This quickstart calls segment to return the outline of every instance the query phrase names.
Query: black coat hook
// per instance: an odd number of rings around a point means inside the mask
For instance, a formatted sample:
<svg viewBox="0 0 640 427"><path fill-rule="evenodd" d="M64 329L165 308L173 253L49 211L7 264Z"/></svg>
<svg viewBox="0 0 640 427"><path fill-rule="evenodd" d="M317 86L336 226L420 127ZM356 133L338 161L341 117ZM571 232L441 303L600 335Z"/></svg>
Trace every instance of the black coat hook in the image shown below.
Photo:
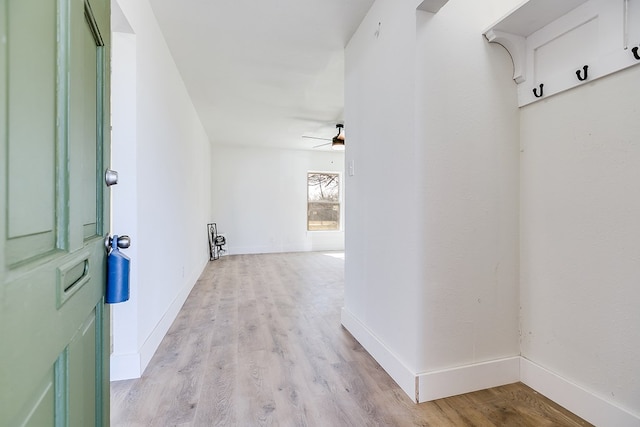
<svg viewBox="0 0 640 427"><path fill-rule="evenodd" d="M578 80L582 81L586 80L588 76L587 72L588 68L588 65L584 65L583 68L583 75L581 75L581 70L577 70L576 73Z"/></svg>
<svg viewBox="0 0 640 427"><path fill-rule="evenodd" d="M538 95L537 88L535 88L533 89L533 93L536 98L539 98L543 96L543 86L545 86L541 83L539 86L539 89L540 91Z"/></svg>
<svg viewBox="0 0 640 427"><path fill-rule="evenodd" d="M632 50L634 56L636 60L640 60L639 47L635 46L637 47L633 47Z"/></svg>

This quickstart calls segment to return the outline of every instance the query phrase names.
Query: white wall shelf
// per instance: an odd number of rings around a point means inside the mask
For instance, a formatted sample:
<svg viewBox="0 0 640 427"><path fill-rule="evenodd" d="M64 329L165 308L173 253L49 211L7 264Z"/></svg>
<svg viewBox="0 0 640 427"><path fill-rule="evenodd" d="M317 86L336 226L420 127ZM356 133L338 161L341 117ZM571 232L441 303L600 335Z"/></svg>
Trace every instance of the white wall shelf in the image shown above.
<svg viewBox="0 0 640 427"><path fill-rule="evenodd" d="M420 10L432 13L437 13L449 0L423 0L418 4L417 9Z"/></svg>
<svg viewBox="0 0 640 427"><path fill-rule="evenodd" d="M518 86L518 100L520 107L640 63L640 0L526 0L483 33L488 41L500 44L508 50L513 60L514 68L514 79Z"/></svg>

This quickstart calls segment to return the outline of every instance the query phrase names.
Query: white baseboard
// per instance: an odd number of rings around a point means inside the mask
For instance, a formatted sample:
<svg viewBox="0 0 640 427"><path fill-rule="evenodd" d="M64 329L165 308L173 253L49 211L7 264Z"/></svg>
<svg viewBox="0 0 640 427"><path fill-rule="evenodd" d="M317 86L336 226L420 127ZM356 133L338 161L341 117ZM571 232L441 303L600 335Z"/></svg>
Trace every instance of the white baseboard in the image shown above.
<svg viewBox="0 0 640 427"><path fill-rule="evenodd" d="M640 417L618 407L598 396L523 357L520 357L520 381L572 412L589 422L597 426L636 427L640 427Z"/></svg>
<svg viewBox="0 0 640 427"><path fill-rule="evenodd" d="M290 245L268 246L245 247L243 246L231 246L225 247L228 253L226 254L241 255L263 254L280 253L307 252L338 251L344 251L344 243L340 244L311 244L302 246L300 245Z"/></svg>
<svg viewBox="0 0 640 427"><path fill-rule="evenodd" d="M380 365L413 401L419 403L511 383L519 381L519 356L465 366L441 371L418 374L413 372L408 368L365 326L351 313L344 307L341 313L341 323Z"/></svg>
<svg viewBox="0 0 640 427"><path fill-rule="evenodd" d="M640 427L640 416L622 408L536 364L521 356L516 356L427 373L414 373L358 319L344 307L341 312L341 323L414 402L420 403L442 398L513 383L520 381L563 407L596 426Z"/></svg>
<svg viewBox="0 0 640 427"><path fill-rule="evenodd" d="M504 385L518 382L520 375L520 356L506 358L468 365L444 370L418 374L418 394L417 399L419 403Z"/></svg>
<svg viewBox="0 0 640 427"><path fill-rule="evenodd" d="M133 353L131 354L112 354L110 358L110 381L116 381L137 378L141 377L140 354L138 353Z"/></svg>
<svg viewBox="0 0 640 427"><path fill-rule="evenodd" d="M416 402L416 377L382 342L378 340L370 330L365 326L351 313L346 308L342 308L341 315L341 323L351 334L380 365L412 400Z"/></svg>
<svg viewBox="0 0 640 427"><path fill-rule="evenodd" d="M185 281L183 287L156 326L153 331L145 341L141 347L140 352L140 357L141 373L143 373L169 329L179 313L187 298L199 278L204 270L206 261L189 280Z"/></svg>
<svg viewBox="0 0 640 427"><path fill-rule="evenodd" d="M124 354L112 354L110 360L110 381L140 378L178 314L191 291L204 270L208 259L202 263L200 270L185 281L182 288L151 333L147 338L141 347L138 353Z"/></svg>

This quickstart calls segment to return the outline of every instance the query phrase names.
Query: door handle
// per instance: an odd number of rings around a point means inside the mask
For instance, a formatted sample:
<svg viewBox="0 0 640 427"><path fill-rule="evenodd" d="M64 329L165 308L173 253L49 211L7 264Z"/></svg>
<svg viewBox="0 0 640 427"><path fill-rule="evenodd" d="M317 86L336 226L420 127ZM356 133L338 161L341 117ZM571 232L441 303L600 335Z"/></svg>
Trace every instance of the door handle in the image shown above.
<svg viewBox="0 0 640 427"><path fill-rule="evenodd" d="M105 184L109 187L118 183L118 172L110 169L105 170Z"/></svg>
<svg viewBox="0 0 640 427"><path fill-rule="evenodd" d="M130 247L131 243L131 238L127 235L117 236L117 247L120 249L126 249ZM113 238L108 234L107 234L104 241L105 249L108 254L113 247Z"/></svg>

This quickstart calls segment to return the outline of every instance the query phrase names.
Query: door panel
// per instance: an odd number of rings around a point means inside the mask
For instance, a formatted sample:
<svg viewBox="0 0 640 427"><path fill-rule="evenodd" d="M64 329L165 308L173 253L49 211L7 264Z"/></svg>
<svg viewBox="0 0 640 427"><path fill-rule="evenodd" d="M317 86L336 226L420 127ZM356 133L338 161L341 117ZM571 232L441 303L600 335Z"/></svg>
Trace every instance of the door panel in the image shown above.
<svg viewBox="0 0 640 427"><path fill-rule="evenodd" d="M57 425L108 425L108 336L109 318L104 306L106 259L103 237L108 219L109 204L102 177L109 156L108 93L109 0L0 0L0 199L7 209L0 209L0 391L0 425Z"/></svg>
<svg viewBox="0 0 640 427"><path fill-rule="evenodd" d="M9 104L8 127L8 146L7 153L9 173L7 206L9 210L7 229L11 257L8 261L11 265L55 249L55 147L51 142L56 136L55 96L56 90L56 52L55 45L56 35L55 2L44 2L36 0L14 1L8 11L8 73L10 80L8 99ZM20 25L19 22L29 22L29 25ZM38 105L37 110L32 107Z"/></svg>
<svg viewBox="0 0 640 427"><path fill-rule="evenodd" d="M53 370L50 370L47 374L43 382L39 388L40 392L34 394L35 401L31 404L27 406L28 410L25 417L26 421L25 425L34 427L39 426L51 425L51 422L49 418L50 414L54 407L55 401L55 394Z"/></svg>
<svg viewBox="0 0 640 427"><path fill-rule="evenodd" d="M99 127L97 122L98 106L102 96L97 86L100 73L99 67L99 58L102 51L99 40L97 40L93 30L93 23L85 19L82 41L84 50L82 84L77 83L78 87L83 87L82 96L82 108L84 115L84 119L81 125L83 133L80 140L82 156L82 180L83 234L84 240L97 235L99 231L97 228L98 222L97 200L98 188L101 184L98 179L98 172L102 168L97 168L99 159L97 155L99 147L96 143L97 141Z"/></svg>
<svg viewBox="0 0 640 427"><path fill-rule="evenodd" d="M96 395L95 379L96 375L95 361L96 345L96 314L94 310L86 320L83 326L74 337L69 345L68 350L69 406L70 426L88 426L95 425L96 409L95 403Z"/></svg>

